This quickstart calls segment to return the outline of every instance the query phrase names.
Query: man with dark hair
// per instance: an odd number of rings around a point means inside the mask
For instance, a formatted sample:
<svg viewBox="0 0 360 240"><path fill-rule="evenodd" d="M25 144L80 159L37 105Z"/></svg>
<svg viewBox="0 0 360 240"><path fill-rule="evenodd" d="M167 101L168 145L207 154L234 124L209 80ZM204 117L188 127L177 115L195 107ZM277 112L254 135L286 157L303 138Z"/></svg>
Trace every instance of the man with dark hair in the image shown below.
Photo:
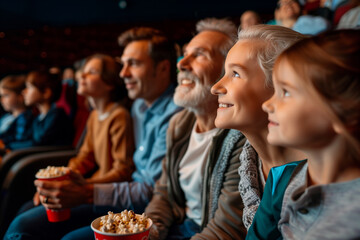
<svg viewBox="0 0 360 240"><path fill-rule="evenodd" d="M176 54L176 50L172 41L170 41L166 35L160 31L156 29L145 27L141 27L137 28L133 28L125 32L119 36L118 41L119 45L124 48L129 44L133 42L142 41L146 41L149 45L149 55L153 61L155 66L160 62L167 59L170 63L170 80L176 81L176 77L177 73L176 68L176 62L177 58Z"/></svg>
<svg viewBox="0 0 360 240"><path fill-rule="evenodd" d="M176 79L176 56L175 45L160 31L150 28L133 28L120 35L119 43L124 49L121 59L123 67L119 75L124 79L129 97L134 100L131 113L133 120L136 149L133 156L136 169L132 176L132 181L106 184L88 184L78 173L70 172L70 180L55 182L35 181L39 194L48 201L42 204L46 207L55 209L64 208L72 208L70 221L55 223L48 223L44 207L34 208L18 216L11 224L4 239L11 239L15 236L27 236L33 239L57 239L63 237L63 239L93 239L93 233L89 226L92 220L107 213L107 211L119 212L125 209L131 209L141 214L151 198L155 181L161 176L161 162L166 152L166 133L170 117L181 109L174 104L173 97Z"/></svg>

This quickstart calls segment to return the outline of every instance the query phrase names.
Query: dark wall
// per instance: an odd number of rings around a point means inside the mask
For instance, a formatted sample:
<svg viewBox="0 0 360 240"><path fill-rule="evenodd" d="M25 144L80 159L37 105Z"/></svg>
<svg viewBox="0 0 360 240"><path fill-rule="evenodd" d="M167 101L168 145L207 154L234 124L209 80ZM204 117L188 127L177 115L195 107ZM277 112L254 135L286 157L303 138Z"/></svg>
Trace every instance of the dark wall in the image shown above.
<svg viewBox="0 0 360 240"><path fill-rule="evenodd" d="M100 23L123 23L145 21L158 21L172 19L188 19L201 18L211 16L217 17L234 16L240 16L243 11L250 9L255 10L261 13L272 13L275 6L275 0L258 0L252 1L216 0L60 0L1 0L0 5L0 27L3 29L29 27L46 24L57 25L64 25Z"/></svg>
<svg viewBox="0 0 360 240"><path fill-rule="evenodd" d="M63 67L70 66L76 61L96 52L100 52L116 56L121 54L117 42L117 36L123 31L134 26L149 26L158 28L166 32L171 36L181 45L190 39L194 31L194 24L200 19L207 17L228 17L238 25L240 15L246 10L250 9L258 11L265 21L271 19L276 0L251 1L234 1L224 0L218 1L192 0L116 0L27 0L0 0L0 77L12 73L21 73L42 67L56 66Z"/></svg>

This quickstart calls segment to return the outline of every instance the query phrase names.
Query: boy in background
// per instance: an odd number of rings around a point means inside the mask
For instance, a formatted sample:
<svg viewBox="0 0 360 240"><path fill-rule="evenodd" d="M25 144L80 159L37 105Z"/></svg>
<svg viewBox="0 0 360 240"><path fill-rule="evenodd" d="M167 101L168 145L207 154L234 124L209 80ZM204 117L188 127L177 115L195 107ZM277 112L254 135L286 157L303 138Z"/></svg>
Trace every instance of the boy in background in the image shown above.
<svg viewBox="0 0 360 240"><path fill-rule="evenodd" d="M70 120L62 108L57 108L55 102L59 99L61 92L61 77L59 72L41 71L31 71L26 78L26 88L23 92L26 106L33 106L37 108L40 114L34 120L32 125L33 131L32 138L26 141L13 142L13 144L17 149L22 148L36 146L42 146L71 145L73 136L73 128Z"/></svg>
<svg viewBox="0 0 360 240"><path fill-rule="evenodd" d="M32 135L32 124L34 116L31 110L27 109L24 102L24 98L21 92L26 88L25 81L25 76L23 75L15 76L17 75L9 75L1 80L0 84L0 88L1 104L6 112L0 119L0 137L3 147L2 154L6 153L7 149L16 149L16 147L12 145L13 142L30 140Z"/></svg>

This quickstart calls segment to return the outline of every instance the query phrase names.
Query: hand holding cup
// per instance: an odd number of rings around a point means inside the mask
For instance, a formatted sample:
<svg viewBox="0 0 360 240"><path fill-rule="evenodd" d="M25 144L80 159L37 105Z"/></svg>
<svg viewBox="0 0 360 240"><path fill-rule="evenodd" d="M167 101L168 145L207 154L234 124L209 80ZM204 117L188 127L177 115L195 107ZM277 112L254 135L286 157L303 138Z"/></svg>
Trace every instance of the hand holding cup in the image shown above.
<svg viewBox="0 0 360 240"><path fill-rule="evenodd" d="M59 167L49 166L45 169L41 169L37 172L36 177L38 180L43 181L61 181L65 180L69 178L69 169L65 167ZM40 199L43 205L45 206L47 214L48 220L51 222L55 222L64 221L70 218L70 209L68 208L56 209L49 208L48 205L52 203L51 200L51 196L45 196L40 194Z"/></svg>

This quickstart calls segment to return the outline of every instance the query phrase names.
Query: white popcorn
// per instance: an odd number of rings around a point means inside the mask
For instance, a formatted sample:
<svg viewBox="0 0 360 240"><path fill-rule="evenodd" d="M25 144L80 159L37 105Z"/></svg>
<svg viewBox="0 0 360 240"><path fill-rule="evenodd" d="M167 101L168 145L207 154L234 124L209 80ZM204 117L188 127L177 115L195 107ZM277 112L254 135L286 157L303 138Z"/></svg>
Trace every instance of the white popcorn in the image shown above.
<svg viewBox="0 0 360 240"><path fill-rule="evenodd" d="M48 166L48 167L44 169L40 169L36 174L36 177L39 178L49 178L62 176L66 174L67 172L67 167L62 166L60 167L52 166Z"/></svg>
<svg viewBox="0 0 360 240"><path fill-rule="evenodd" d="M107 216L105 216L101 217L100 222L100 226L99 230L102 232L122 234L135 233L143 231L147 228L148 223L148 219L145 215L144 213L141 215L136 215L132 210L128 211L129 210L125 210L120 213L116 214L112 213L114 212L109 211Z"/></svg>

